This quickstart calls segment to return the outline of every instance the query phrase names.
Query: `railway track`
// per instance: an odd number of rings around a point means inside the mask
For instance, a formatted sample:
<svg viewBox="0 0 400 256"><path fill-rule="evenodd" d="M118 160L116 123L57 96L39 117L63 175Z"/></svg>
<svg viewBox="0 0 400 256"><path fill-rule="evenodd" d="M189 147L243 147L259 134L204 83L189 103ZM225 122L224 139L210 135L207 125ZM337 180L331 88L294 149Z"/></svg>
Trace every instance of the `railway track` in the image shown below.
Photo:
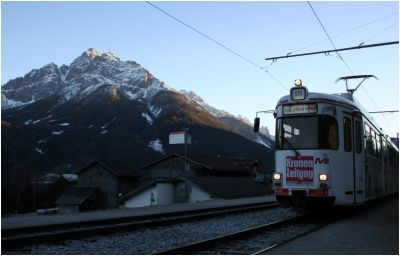
<svg viewBox="0 0 400 256"><path fill-rule="evenodd" d="M187 255L191 254L200 255L215 255L219 254L228 255L239 254L243 255L256 254L264 254L268 251L282 244L301 236L314 231L333 221L332 219L320 218L315 214L305 214L303 215L274 222L240 231L193 243L154 253L156 255ZM283 235L278 233L287 233ZM275 240L274 237L280 237Z"/></svg>
<svg viewBox="0 0 400 256"><path fill-rule="evenodd" d="M382 202L381 200L374 200L367 204L355 206L335 207L328 208L321 211L316 211L298 216L274 222L216 237L192 243L161 251L155 252L154 255L251 255L268 254L269 251L279 246L310 233L314 232L325 226L342 219L344 219L366 210Z"/></svg>
<svg viewBox="0 0 400 256"><path fill-rule="evenodd" d="M270 209L277 207L276 203L262 203L264 204L249 205L237 207L229 207L218 209L199 210L192 212L184 212L172 214L159 214L150 216L114 219L102 220L85 222L34 227L2 230L2 240L1 244L3 249L9 250L29 246L34 244L49 243L71 239L76 239L98 235L107 235L116 232L120 232L129 231L146 228L159 227L174 224L194 221L233 214Z"/></svg>

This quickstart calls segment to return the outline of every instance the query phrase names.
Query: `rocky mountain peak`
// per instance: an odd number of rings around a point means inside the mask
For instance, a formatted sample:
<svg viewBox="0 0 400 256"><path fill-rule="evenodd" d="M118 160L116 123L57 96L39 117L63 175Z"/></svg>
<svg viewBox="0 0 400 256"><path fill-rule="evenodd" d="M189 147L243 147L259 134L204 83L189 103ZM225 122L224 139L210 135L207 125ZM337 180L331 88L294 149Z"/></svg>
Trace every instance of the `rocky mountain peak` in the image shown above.
<svg viewBox="0 0 400 256"><path fill-rule="evenodd" d="M114 84L121 94L132 100L141 99L147 102L156 94L162 90L171 89L154 77L151 73L134 61L122 61L111 52L101 53L94 48L90 48L84 52L69 65L63 65L60 67L53 63L48 64L39 69L34 69L23 77L17 78L2 86L2 109L12 108L30 104L50 96L62 96L62 103L73 98L81 99L94 92L98 88L105 84Z"/></svg>
<svg viewBox="0 0 400 256"><path fill-rule="evenodd" d="M111 52L103 53L102 53L98 51L94 48L89 48L88 50L81 54L83 55L80 56L85 57L91 59L100 58L98 59L113 61L120 61L120 58L116 56L112 53Z"/></svg>
<svg viewBox="0 0 400 256"><path fill-rule="evenodd" d="M98 56L100 56L99 52L94 48L90 48L82 54L82 56L86 56L92 59L93 59Z"/></svg>

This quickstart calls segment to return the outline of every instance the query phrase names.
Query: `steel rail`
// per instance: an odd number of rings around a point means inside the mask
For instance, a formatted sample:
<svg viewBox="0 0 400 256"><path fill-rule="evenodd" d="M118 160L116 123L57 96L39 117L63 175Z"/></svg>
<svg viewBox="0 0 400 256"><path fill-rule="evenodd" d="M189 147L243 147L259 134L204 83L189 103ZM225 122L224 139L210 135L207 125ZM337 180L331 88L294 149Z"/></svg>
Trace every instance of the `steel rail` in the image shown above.
<svg viewBox="0 0 400 256"><path fill-rule="evenodd" d="M69 229L77 227L81 228L84 227L89 227L103 225L112 225L121 223L126 222L139 221L150 220L154 220L162 218L167 218L179 216L200 214L205 213L213 213L218 214L218 211L222 213L232 211L232 212L239 211L247 209L251 210L252 208L276 206L276 202L267 202L263 203L259 203L243 205L237 206L238 205L220 207L199 209L176 212L164 213L159 213L148 215L129 216L87 220L64 223L49 224L45 225L23 227L11 228L2 228L1 232L2 236L9 236L18 235L22 233L31 233L46 232L63 229Z"/></svg>
<svg viewBox="0 0 400 256"><path fill-rule="evenodd" d="M287 225L306 220L312 216L311 214L303 215L287 219L266 224L252 228L246 229L241 231L219 236L214 238L208 239L193 243L154 253L154 255L179 255L198 254L195 252L208 249L224 243L231 242L235 240L239 240L245 237L253 236L263 232L267 231Z"/></svg>
<svg viewBox="0 0 400 256"><path fill-rule="evenodd" d="M277 203L262 203L264 204L249 205L227 209L205 209L201 212L191 213L185 212L185 215L180 214L170 215L165 215L157 216L157 219L153 218L141 219L139 220L132 218L127 222L126 218L123 219L124 222L117 223L109 221L90 222L90 226L84 226L78 229L76 225L66 230L56 230L57 227L53 225L50 231L46 225L42 231L39 226L34 230L28 229L23 232L8 234L5 235L2 230L2 237L1 244L3 249L11 249L34 244L47 243L70 239L74 239L97 235L104 235L116 232L130 231L138 229L164 226L174 224L181 222L189 222L214 217L232 214L266 209L278 207ZM59 228L65 228L65 224L61 224Z"/></svg>
<svg viewBox="0 0 400 256"><path fill-rule="evenodd" d="M266 254L266 252L270 251L275 248L283 245L297 239L306 235L314 232L330 224L332 222L329 222L325 224L322 224L312 229L297 235L288 239L286 239L278 243L272 245L262 250L261 250L251 254L253 255L257 255Z"/></svg>

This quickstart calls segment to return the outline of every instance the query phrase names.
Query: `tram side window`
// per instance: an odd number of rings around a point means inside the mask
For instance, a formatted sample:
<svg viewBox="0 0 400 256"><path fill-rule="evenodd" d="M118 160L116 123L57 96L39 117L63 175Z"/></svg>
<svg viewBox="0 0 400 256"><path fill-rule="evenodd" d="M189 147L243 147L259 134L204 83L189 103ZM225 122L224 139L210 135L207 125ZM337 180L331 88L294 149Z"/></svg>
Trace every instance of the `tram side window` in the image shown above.
<svg viewBox="0 0 400 256"><path fill-rule="evenodd" d="M361 144L362 143L361 136L361 125L360 121L356 120L355 123L355 141L356 153L361 153L361 147L362 149Z"/></svg>
<svg viewBox="0 0 400 256"><path fill-rule="evenodd" d="M385 165L387 162L388 157L387 154L388 156L387 147L387 143L385 139L383 139L382 142L382 151Z"/></svg>
<svg viewBox="0 0 400 256"><path fill-rule="evenodd" d="M366 144L366 148L367 154L372 155L373 155L373 144L371 132L371 129L366 123L365 128Z"/></svg>
<svg viewBox="0 0 400 256"><path fill-rule="evenodd" d="M372 154L375 158L377 155L377 150L376 135L375 131L372 129L371 128L371 133L372 149Z"/></svg>
<svg viewBox="0 0 400 256"><path fill-rule="evenodd" d="M352 148L351 133L351 122L350 118L346 117L345 116L343 120L344 136L344 148L346 152L351 152Z"/></svg>
<svg viewBox="0 0 400 256"><path fill-rule="evenodd" d="M380 159L382 154L381 143L381 138L380 134L376 133L376 156L379 160Z"/></svg>

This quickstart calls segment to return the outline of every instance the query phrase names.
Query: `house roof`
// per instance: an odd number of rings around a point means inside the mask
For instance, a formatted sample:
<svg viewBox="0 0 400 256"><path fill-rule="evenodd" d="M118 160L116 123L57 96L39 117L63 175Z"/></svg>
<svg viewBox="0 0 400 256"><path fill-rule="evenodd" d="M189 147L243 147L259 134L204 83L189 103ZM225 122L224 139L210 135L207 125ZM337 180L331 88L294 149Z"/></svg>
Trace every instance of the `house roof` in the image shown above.
<svg viewBox="0 0 400 256"><path fill-rule="evenodd" d="M188 155L186 160L190 163L198 165L210 170L223 171L248 171L251 166L246 166L242 164L241 160L237 160L228 158L213 156L192 155ZM175 158L185 159L185 157L179 154L174 153L156 161L144 167L143 169L148 169L156 165L169 160Z"/></svg>
<svg viewBox="0 0 400 256"><path fill-rule="evenodd" d="M206 192L213 198L226 198L226 199L264 196L269 194L269 189L265 186L251 179L242 177L187 177L187 181L188 180L199 187Z"/></svg>
<svg viewBox="0 0 400 256"><path fill-rule="evenodd" d="M93 194L94 194L97 189L97 187L80 187L77 186L73 187L68 190L58 198L55 202L56 205L79 205L83 203L86 200Z"/></svg>
<svg viewBox="0 0 400 256"><path fill-rule="evenodd" d="M133 167L125 163L120 162L116 161L102 160L95 160L88 165L82 168L77 171L77 175L85 171L91 167L92 166L98 164L102 166L109 171L117 176L126 177L139 177L141 176L139 172Z"/></svg>

